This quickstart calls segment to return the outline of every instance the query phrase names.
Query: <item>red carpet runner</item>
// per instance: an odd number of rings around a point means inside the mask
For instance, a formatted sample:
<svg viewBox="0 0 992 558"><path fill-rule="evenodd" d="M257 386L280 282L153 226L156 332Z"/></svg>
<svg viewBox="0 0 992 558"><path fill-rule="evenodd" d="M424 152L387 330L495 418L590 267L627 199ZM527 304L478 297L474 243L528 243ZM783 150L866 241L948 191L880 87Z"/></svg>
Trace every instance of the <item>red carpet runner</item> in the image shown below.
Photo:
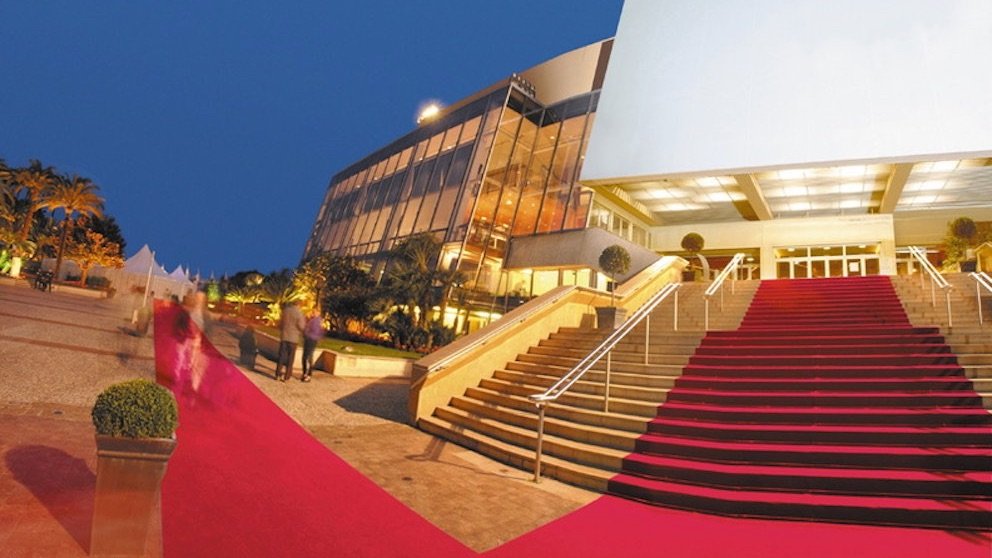
<svg viewBox="0 0 992 558"><path fill-rule="evenodd" d="M765 281L760 287L738 331L709 333L704 339L638 445L609 489L614 493L673 507L728 515L969 530L992 530L992 419L936 328L912 328L887 276L861 278Z"/></svg>
<svg viewBox="0 0 992 558"><path fill-rule="evenodd" d="M476 555L401 504L334 455L288 417L206 341L198 348L177 330L178 309L170 305L156 306L156 366L160 382L172 388L180 404L179 445L169 464L163 488L163 532L166 556L189 557L430 556L440 558ZM988 558L992 547L988 533L950 533L937 530L736 519L650 506L606 495L587 506L484 554L494 558L617 557L740 558L824 558L840 556Z"/></svg>
<svg viewBox="0 0 992 558"><path fill-rule="evenodd" d="M155 325L156 368L159 382L173 390L179 403L178 446L169 464L163 487L163 538L167 557L227 557L334 556L404 557L472 556L473 552L403 505L327 449L275 405L205 340L185 336L179 320L184 314L176 306L166 304L156 306Z"/></svg>

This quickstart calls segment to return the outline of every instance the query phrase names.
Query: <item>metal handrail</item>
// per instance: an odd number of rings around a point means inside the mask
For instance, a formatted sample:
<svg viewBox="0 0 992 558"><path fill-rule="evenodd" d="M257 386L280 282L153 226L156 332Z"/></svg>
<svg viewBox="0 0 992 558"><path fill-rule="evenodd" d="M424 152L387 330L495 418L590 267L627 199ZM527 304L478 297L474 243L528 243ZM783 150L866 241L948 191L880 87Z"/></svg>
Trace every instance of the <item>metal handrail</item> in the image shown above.
<svg viewBox="0 0 992 558"><path fill-rule="evenodd" d="M534 482L540 481L541 462L544 430L545 407L551 402L555 401L585 375L597 362L606 357L606 376L605 380L603 412L609 412L609 403L611 364L611 355L613 348L631 332L642 320L646 323L645 340L645 364L648 364L650 336L650 313L668 296L675 292L674 311L677 320L678 304L678 290L682 283L668 283L652 296L619 327L560 379L542 393L529 396L538 409L538 420L536 454L534 469Z"/></svg>
<svg viewBox="0 0 992 558"><path fill-rule="evenodd" d="M972 272L968 275L976 281L976 301L978 309L979 324L982 325L984 324L983 318L982 297L981 289L983 288L991 294L992 294L992 278L986 272Z"/></svg>
<svg viewBox="0 0 992 558"><path fill-rule="evenodd" d="M935 267L926 257L926 252L922 248L915 246L909 246L908 249L910 253L919 263L930 279L932 306L936 308L936 288L940 288L945 294L948 327L953 327L950 295L951 285L939 272ZM921 283L923 280L923 275L921 272Z"/></svg>
<svg viewBox="0 0 992 558"><path fill-rule="evenodd" d="M571 292L580 288L573 285L559 287L559 291L546 298L537 298L507 314L502 319L479 331L479 335L472 342L456 348L429 366L427 372L433 372L444 368L454 361L482 345L484 345L505 331L519 324L528 320L548 306L556 303Z"/></svg>
<svg viewBox="0 0 992 558"><path fill-rule="evenodd" d="M709 331L709 301L711 297L719 291L720 295L720 309L723 310L723 286L727 278L731 273L735 273L738 267L745 258L745 254L737 252L730 262L720 273L704 293L704 330ZM735 293L736 279L736 274L734 279L731 283L731 293Z"/></svg>

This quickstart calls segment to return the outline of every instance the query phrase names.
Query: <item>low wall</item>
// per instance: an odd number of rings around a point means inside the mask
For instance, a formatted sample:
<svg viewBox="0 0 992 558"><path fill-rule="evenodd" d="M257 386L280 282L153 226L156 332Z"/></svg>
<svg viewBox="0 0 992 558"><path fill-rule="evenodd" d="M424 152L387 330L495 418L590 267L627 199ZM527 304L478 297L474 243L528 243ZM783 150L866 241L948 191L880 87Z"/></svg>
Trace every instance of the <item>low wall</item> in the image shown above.
<svg viewBox="0 0 992 558"><path fill-rule="evenodd" d="M413 361L409 359L358 355L322 349L316 349L314 357L314 368L341 377L410 377L413 365ZM256 331L255 335L258 354L271 361L276 363L278 352L279 342L277 338L261 332ZM302 346L298 345L293 358L294 368L299 369L302 361Z"/></svg>
<svg viewBox="0 0 992 558"><path fill-rule="evenodd" d="M563 327L573 327L594 323L596 306L609 306L611 299L607 293L573 286L555 288L515 309L496 322L456 341L414 363L413 380L408 408L411 423L416 425L419 418L431 415L438 406L445 405L453 396L460 395L469 387L473 387L538 342ZM680 258L665 257L634 276L618 289L617 304L632 312L649 297L666 284L678 281L687 261Z"/></svg>

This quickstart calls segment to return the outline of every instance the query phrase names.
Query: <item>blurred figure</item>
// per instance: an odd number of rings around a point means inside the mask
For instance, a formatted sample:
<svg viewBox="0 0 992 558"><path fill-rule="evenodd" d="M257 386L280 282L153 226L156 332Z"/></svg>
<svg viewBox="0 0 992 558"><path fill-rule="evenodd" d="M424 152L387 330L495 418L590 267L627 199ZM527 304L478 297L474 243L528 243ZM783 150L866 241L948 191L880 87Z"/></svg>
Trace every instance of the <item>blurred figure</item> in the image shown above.
<svg viewBox="0 0 992 558"><path fill-rule="evenodd" d="M280 319L280 340L279 351L275 373L275 379L285 382L292 377L293 359L303 331L305 327L305 319L296 302L291 301L284 304ZM285 368L285 374L281 373Z"/></svg>
<svg viewBox="0 0 992 558"><path fill-rule="evenodd" d="M257 353L257 344L253 327L248 325L239 337L240 364L248 368L253 371L255 370L255 364Z"/></svg>
<svg viewBox="0 0 992 558"><path fill-rule="evenodd" d="M301 382L307 382L311 381L314 353L317 344L324 334L322 318L318 309L316 309L311 312L310 316L305 325L303 333L302 375Z"/></svg>

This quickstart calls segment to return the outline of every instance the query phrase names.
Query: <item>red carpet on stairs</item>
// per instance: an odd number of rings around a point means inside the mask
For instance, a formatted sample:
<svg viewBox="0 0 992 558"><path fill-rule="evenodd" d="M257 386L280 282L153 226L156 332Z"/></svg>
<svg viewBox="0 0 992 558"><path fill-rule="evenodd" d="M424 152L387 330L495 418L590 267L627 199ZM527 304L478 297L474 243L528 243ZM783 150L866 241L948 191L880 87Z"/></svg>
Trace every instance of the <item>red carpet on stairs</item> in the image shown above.
<svg viewBox="0 0 992 558"><path fill-rule="evenodd" d="M637 452L625 459L623 472L611 481L612 493L672 507L734 516L985 531L992 530L992 419L936 328L912 328L887 276L849 278L765 281L761 284L738 331L708 333L637 445Z"/></svg>
<svg viewBox="0 0 992 558"><path fill-rule="evenodd" d="M176 330L181 310L171 304L156 305L155 340L157 380L173 390L180 405L179 443L168 468L163 487L163 534L166 557L280 557L284 556L401 557L430 556L440 558L476 555L384 492L328 450L278 408L204 339L199 347ZM730 518L654 506L606 495L579 510L483 554L494 558L617 557L723 558L729 556L771 558L824 558L841 556L989 558L992 541L988 533ZM902 471L907 480L931 480L926 474ZM761 425L726 424L727 430L757 428ZM714 475L734 465L711 462ZM829 438L833 427L813 428ZM897 427L891 427L893 437L901 434Z"/></svg>
<svg viewBox="0 0 992 558"><path fill-rule="evenodd" d="M158 381L173 390L179 403L178 446L168 465L162 494L164 548L167 557L195 557L366 556L370 557L471 556L476 554L399 502L324 447L265 396L204 339L186 337L178 325L185 314L173 304L159 304L155 314L155 346Z"/></svg>

